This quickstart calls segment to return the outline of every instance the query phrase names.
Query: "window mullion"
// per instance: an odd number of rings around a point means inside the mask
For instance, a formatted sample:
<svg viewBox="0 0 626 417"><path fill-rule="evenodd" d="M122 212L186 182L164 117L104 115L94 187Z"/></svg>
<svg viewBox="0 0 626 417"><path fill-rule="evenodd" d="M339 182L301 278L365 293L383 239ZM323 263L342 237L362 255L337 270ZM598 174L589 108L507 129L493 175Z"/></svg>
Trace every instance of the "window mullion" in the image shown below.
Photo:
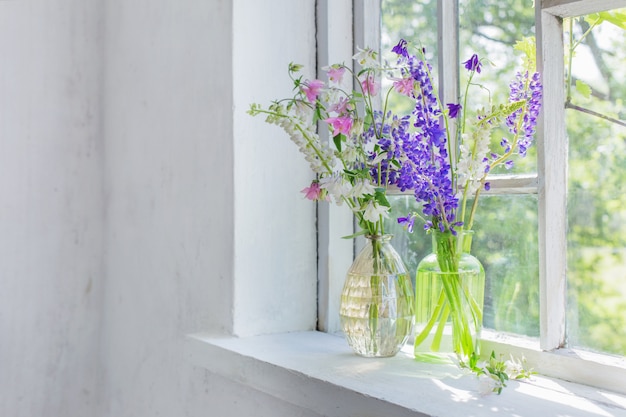
<svg viewBox="0 0 626 417"><path fill-rule="evenodd" d="M340 328L338 311L343 279L353 259L353 241L341 237L353 234L352 213L344 207L340 207L320 201L317 206L317 222L318 232L317 236L318 258L318 329L327 332L337 332ZM326 81L326 73L322 68L335 63L350 63L353 50L353 43L352 32L345 29L353 24L353 7L352 0L318 0L317 5L317 77ZM319 129L320 137L326 141L330 140L327 128Z"/></svg>
<svg viewBox="0 0 626 417"><path fill-rule="evenodd" d="M566 234L567 144L565 129L564 100L564 53L562 19L549 13L537 8L537 66L542 75L544 88L542 114L538 129L537 150L538 154L539 196L540 305L540 345L543 350L553 350L564 346L566 338L566 255L567 249Z"/></svg>
<svg viewBox="0 0 626 417"><path fill-rule="evenodd" d="M459 29L458 8L458 1L443 0L439 0L437 5L438 23L438 56L439 88L441 103L459 103L459 57L458 34ZM452 161L456 161L456 155L458 147L458 138L456 138L450 147ZM450 131L455 131L456 127L453 120L451 120Z"/></svg>

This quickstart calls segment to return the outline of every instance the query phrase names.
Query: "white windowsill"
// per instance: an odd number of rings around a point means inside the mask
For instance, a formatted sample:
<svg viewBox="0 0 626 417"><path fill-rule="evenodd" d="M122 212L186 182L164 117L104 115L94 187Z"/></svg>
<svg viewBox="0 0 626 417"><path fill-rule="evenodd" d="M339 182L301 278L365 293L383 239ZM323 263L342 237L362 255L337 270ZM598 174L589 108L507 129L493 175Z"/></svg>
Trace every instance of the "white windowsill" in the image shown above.
<svg viewBox="0 0 626 417"><path fill-rule="evenodd" d="M216 337L205 334L188 335L186 349L187 355L192 364L300 407L328 417L363 416L429 416L446 417L469 416L477 417L502 415L524 417L568 416L575 417L605 416L610 417L626 417L626 396L554 379L536 376L529 382L510 381L501 395L480 395L478 383L474 376L463 372L454 365L420 363L413 360L409 348L392 358L378 359L362 358L353 354L343 338L330 334L312 331L258 336L246 338Z"/></svg>

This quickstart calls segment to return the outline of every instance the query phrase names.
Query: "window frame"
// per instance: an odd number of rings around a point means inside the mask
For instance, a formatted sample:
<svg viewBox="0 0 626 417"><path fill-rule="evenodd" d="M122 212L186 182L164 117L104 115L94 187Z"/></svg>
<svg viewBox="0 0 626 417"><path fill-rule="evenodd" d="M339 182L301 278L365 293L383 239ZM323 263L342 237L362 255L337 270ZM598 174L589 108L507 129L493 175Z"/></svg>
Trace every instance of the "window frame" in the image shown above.
<svg viewBox="0 0 626 417"><path fill-rule="evenodd" d="M483 351L491 351L525 357L529 364L541 374L579 382L626 394L626 358L566 348L567 218L566 208L568 147L565 126L563 73L564 67L563 19L626 6L626 0L536 0L535 14L537 49L537 66L542 75L544 87L543 106L537 127L537 174L525 175L500 175L490 178L491 194L538 194L538 232L540 296L540 336L537 341L486 330L483 335ZM333 62L350 62L353 49L365 45L380 49L380 18L381 0L320 0L317 5L318 37L318 75L324 77L323 67ZM339 332L338 305L343 277L355 253L355 243L340 238L353 230L352 214L345 210L325 204L318 204L318 270L319 288L318 311L318 329L330 333ZM444 102L455 102L459 95L456 69L459 61L458 38L458 7L456 2L438 0L438 28L447 27L445 31L439 30L438 40L440 80L453 80L439 87ZM349 35L345 29L351 22L353 30Z"/></svg>

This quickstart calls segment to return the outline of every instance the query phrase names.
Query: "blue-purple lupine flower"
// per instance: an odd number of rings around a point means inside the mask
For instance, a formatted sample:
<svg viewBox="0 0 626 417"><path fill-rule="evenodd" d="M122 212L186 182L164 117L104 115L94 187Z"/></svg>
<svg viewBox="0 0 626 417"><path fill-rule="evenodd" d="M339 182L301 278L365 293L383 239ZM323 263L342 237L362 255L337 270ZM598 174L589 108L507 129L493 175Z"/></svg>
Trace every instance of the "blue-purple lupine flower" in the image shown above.
<svg viewBox="0 0 626 417"><path fill-rule="evenodd" d="M527 72L523 74L517 73L516 78L510 85L510 93L509 98L511 102L523 100L527 101L526 108L526 112L523 113L523 118L520 126L518 118L522 115L523 109L518 109L506 118L506 123L511 133L519 136L518 141L518 152L521 157L525 156L528 149L531 145L533 140L536 128L537 120L541 106L542 96L542 86L539 73L534 73L530 79Z"/></svg>
<svg viewBox="0 0 626 417"><path fill-rule="evenodd" d="M477 54L473 54L472 57L463 63L465 68L469 71L474 71L478 73L482 72L481 71L481 65L482 65L479 59Z"/></svg>
<svg viewBox="0 0 626 417"><path fill-rule="evenodd" d="M439 121L442 114L430 77L431 68L426 62L411 55L407 55L408 71L415 82L416 105L413 111L415 131L409 135L405 135L402 144L402 148L408 159L402 166L400 170L397 185L401 190L413 189L416 200L422 203L423 215L433 220L427 223L427 228L436 227L442 230L454 227L458 202L451 178L451 168L448 156L446 131Z"/></svg>
<svg viewBox="0 0 626 417"><path fill-rule="evenodd" d="M377 141L379 148L379 153L385 152L385 156L380 162L380 175L379 177L377 164L371 168L370 173L374 183L378 183L380 178L380 185L386 185L397 184L399 175L398 168L392 161L401 158L402 154L402 144L408 135L410 115L400 118L388 111L383 124L383 117L382 112L377 111L373 113L374 118L374 122L364 135L370 139L378 137ZM374 160L379 155L371 154L369 160Z"/></svg>
<svg viewBox="0 0 626 417"><path fill-rule="evenodd" d="M447 104L449 118L456 118L462 108L462 104L448 103Z"/></svg>

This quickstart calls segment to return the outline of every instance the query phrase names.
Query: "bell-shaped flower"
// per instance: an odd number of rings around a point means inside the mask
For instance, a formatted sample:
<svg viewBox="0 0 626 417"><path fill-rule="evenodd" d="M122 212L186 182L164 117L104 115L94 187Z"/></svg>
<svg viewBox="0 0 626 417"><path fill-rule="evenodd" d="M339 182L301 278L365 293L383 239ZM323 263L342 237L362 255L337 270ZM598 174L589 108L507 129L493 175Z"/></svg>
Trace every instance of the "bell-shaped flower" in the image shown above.
<svg viewBox="0 0 626 417"><path fill-rule="evenodd" d="M376 96L380 87L379 83L376 79L373 74L369 73L361 81L361 85L364 93L372 96Z"/></svg>
<svg viewBox="0 0 626 417"><path fill-rule="evenodd" d="M324 120L327 123L333 128L333 136L336 136L343 133L346 137L350 135L350 131L352 127L352 119L349 117L331 117Z"/></svg>
<svg viewBox="0 0 626 417"><path fill-rule="evenodd" d="M316 100L321 91L324 86L324 82L320 80L312 80L310 81L306 81L301 88L303 92L306 96L308 101L312 103Z"/></svg>
<svg viewBox="0 0 626 417"><path fill-rule="evenodd" d="M478 73L482 72L481 71L481 65L482 65L479 59L477 54L473 54L471 58L464 62L463 63L465 68L469 71L474 71Z"/></svg>
<svg viewBox="0 0 626 417"><path fill-rule="evenodd" d="M341 83L346 69L344 66L337 65L333 65L329 67L327 67L327 74L329 81L335 84L337 84Z"/></svg>
<svg viewBox="0 0 626 417"><path fill-rule="evenodd" d="M357 47L358 51L352 58L360 65L365 68L378 68L379 66L378 59L378 55L375 51L370 48L362 49Z"/></svg>
<svg viewBox="0 0 626 417"><path fill-rule="evenodd" d="M380 205L374 200L370 200L367 204L363 215L364 219L370 222L374 223L380 220L380 216L384 217L388 217L389 207L384 206Z"/></svg>
<svg viewBox="0 0 626 417"><path fill-rule="evenodd" d="M366 180L359 180L354 184L352 190L351 188L350 196L356 198L361 198L365 196L365 195L369 195L373 196L375 193L375 189L371 182Z"/></svg>
<svg viewBox="0 0 626 417"><path fill-rule="evenodd" d="M313 181L309 187L305 187L301 192L305 194L305 198L313 201L320 200L321 195L323 190L322 190L318 181Z"/></svg>

